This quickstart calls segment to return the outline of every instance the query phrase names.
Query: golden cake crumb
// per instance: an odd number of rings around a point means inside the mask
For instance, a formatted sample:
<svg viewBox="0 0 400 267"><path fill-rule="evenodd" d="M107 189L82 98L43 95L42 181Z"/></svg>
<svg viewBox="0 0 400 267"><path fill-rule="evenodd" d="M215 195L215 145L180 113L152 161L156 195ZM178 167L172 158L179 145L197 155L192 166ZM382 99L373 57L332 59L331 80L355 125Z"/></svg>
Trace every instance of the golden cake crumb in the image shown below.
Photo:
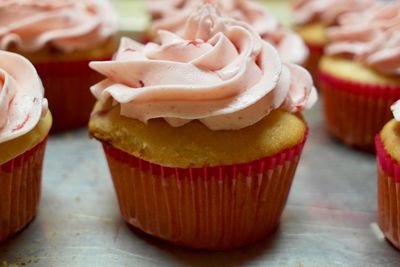
<svg viewBox="0 0 400 267"><path fill-rule="evenodd" d="M393 159L400 163L400 145L399 147L400 141L400 122L399 122L394 119L393 119L385 125L380 134L380 138L381 138L384 145L385 149Z"/></svg>
<svg viewBox="0 0 400 267"><path fill-rule="evenodd" d="M0 153L0 165L20 155L39 144L48 134L52 124L52 117L50 112L48 112L45 118L39 121L38 125L32 130L26 134L15 139L8 141L4 143L0 143L0 151L3 153Z"/></svg>
<svg viewBox="0 0 400 267"><path fill-rule="evenodd" d="M236 164L249 162L273 155L299 144L304 138L306 131L306 125L300 115L294 115L282 110L275 110L255 125L240 130L222 131L212 131L198 121L193 121L179 128L172 127L162 119L154 119L145 124L137 120L121 116L119 105L111 109L111 103L98 102L95 107L89 124L90 134L95 138L142 159L164 166L187 168L192 167L218 166Z"/></svg>
<svg viewBox="0 0 400 267"><path fill-rule="evenodd" d="M328 42L328 38L326 34L326 26L322 23L312 23L314 24L309 24L302 26L296 26L295 28L298 34L304 39L307 44L318 46L325 46Z"/></svg>
<svg viewBox="0 0 400 267"><path fill-rule="evenodd" d="M339 57L334 57L326 56L321 59L320 64L320 70L333 76L344 80L375 85L400 85L400 78L397 76L389 76L381 74L377 72L372 69L352 60Z"/></svg>

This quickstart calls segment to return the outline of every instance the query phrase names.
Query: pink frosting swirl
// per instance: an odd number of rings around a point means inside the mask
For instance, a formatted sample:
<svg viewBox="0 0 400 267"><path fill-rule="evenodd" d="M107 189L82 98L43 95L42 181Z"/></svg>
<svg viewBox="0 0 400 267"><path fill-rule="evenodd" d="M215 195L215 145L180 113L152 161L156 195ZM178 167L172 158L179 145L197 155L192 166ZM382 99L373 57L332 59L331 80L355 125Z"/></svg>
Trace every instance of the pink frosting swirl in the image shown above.
<svg viewBox="0 0 400 267"><path fill-rule="evenodd" d="M394 3L392 4L378 4L363 12L347 14L341 18L339 26L328 29L328 35L332 41L325 51L329 55L342 55L351 58L384 74L391 75L400 75L400 3Z"/></svg>
<svg viewBox="0 0 400 267"><path fill-rule="evenodd" d="M278 20L261 4L250 0L177 0L172 1L158 0L151 0L149 3L149 11L153 15L154 21L151 30L154 34L159 30L167 30L182 35L185 27L185 23L188 18L197 8L202 3L213 3L217 5L221 13L225 16L231 17L235 19L243 21L251 25L261 36L264 40L274 45L281 56L283 61L299 64L303 64L306 60L309 53L308 49L301 38L296 33L280 24Z"/></svg>
<svg viewBox="0 0 400 267"><path fill-rule="evenodd" d="M11 101L14 97L16 92L14 86L12 86L13 80L8 77L6 73L2 70L0 70L0 129L1 129L5 126L8 121L8 115L10 107Z"/></svg>
<svg viewBox="0 0 400 267"><path fill-rule="evenodd" d="M0 3L0 49L5 50L15 47L24 51L36 51L49 44L56 49L67 52L92 48L100 44L117 31L117 17L115 12L110 3L105 0L84 0L80 1L72 0L2 0Z"/></svg>
<svg viewBox="0 0 400 267"><path fill-rule="evenodd" d="M376 2L376 0L295 0L293 4L294 17L293 18L295 25L302 25L315 22L322 22L327 25L333 25L337 23L339 17L347 12L360 11L370 7L370 6Z"/></svg>
<svg viewBox="0 0 400 267"><path fill-rule="evenodd" d="M93 62L89 65L95 70L106 76L105 80L91 88L92 92L98 100L105 101L111 97L117 103L121 105L121 115L146 122L154 118L163 118L172 126L179 127L193 120L199 120L212 130L227 130L244 128L258 122L274 109L283 108L292 112L300 111L305 107L310 107L317 99L311 76L302 68L293 64L282 64L279 55L271 45L263 41L257 33L246 23L219 16L214 6L208 4L201 7L188 20L182 37L173 33L165 31L159 31L161 44L149 43L145 46L130 39L123 39L115 59L107 62Z"/></svg>
<svg viewBox="0 0 400 267"><path fill-rule="evenodd" d="M10 52L0 51L0 143L11 140L23 135L33 129L37 124L42 116L46 114L47 108L47 100L43 98L44 92L43 87L36 71L31 63L26 59L19 55Z"/></svg>

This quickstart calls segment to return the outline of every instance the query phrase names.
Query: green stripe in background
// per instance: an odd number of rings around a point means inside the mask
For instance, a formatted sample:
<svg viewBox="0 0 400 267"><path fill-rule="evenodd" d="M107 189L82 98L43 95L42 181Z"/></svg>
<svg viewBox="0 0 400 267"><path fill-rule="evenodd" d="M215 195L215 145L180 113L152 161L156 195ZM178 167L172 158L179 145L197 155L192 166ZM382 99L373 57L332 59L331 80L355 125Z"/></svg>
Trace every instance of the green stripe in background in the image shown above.
<svg viewBox="0 0 400 267"><path fill-rule="evenodd" d="M146 11L146 0L113 0L118 11L120 15L120 26L121 34L127 35L136 34L142 32L146 30L149 24L149 17ZM286 25L290 25L290 17L289 0L265 0L263 1L270 11L272 13Z"/></svg>

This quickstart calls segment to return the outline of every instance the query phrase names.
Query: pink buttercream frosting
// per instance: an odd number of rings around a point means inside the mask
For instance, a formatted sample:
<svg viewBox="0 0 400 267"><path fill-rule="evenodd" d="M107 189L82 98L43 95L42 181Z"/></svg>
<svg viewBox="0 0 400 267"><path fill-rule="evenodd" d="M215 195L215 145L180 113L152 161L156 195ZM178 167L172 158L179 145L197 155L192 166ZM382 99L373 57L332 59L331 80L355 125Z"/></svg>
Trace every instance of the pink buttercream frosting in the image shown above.
<svg viewBox="0 0 400 267"><path fill-rule="evenodd" d="M296 25L302 25L315 22L322 22L327 25L335 25L337 22L339 17L344 14L348 12L360 11L368 8L376 2L376 0L295 0L293 4L293 20Z"/></svg>
<svg viewBox="0 0 400 267"><path fill-rule="evenodd" d="M88 49L100 45L108 38L117 31L117 15L110 3L106 0L83 0L79 1L73 0L2 0L0 3L0 49L5 50L15 47L24 51L36 51L48 45L65 52Z"/></svg>
<svg viewBox="0 0 400 267"><path fill-rule="evenodd" d="M392 105L391 109L393 113L394 117L397 121L400 121L400 100L398 101L394 104Z"/></svg>
<svg viewBox="0 0 400 267"><path fill-rule="evenodd" d="M311 77L307 71L295 64L283 64L275 48L263 40L248 24L229 18L220 16L213 5L207 4L199 8L187 21L183 36L166 31L158 31L161 44L151 43L144 45L124 37L114 60L103 62L93 62L89 65L107 78L90 89L98 100L105 101L111 98L121 106L121 115L144 122L156 118L164 118L172 127L179 127L193 120L198 120L213 130L226 130L241 129L256 123L266 116L274 109L283 108L294 113L313 105L317 97Z"/></svg>
<svg viewBox="0 0 400 267"><path fill-rule="evenodd" d="M38 123L42 116L46 115L47 109L47 101L44 97L44 90L41 82L35 69L29 61L21 56L10 52L0 51L0 143L11 140L23 135L33 129Z"/></svg>
<svg viewBox="0 0 400 267"><path fill-rule="evenodd" d="M332 42L326 49L327 55L342 55L351 58L384 74L391 75L400 75L400 3L395 3L391 4L378 4L365 11L357 13L350 13L341 17L339 26L328 29L328 35Z"/></svg>
<svg viewBox="0 0 400 267"><path fill-rule="evenodd" d="M220 12L225 16L231 17L235 19L243 21L251 25L260 34L262 38L275 46L284 61L299 64L303 64L306 60L308 56L308 50L302 39L294 32L280 24L278 20L261 4L250 0L174 0L170 1L160 0L151 0L148 5L150 13L152 14L154 19L151 29L154 35L158 30L167 30L182 35L185 27L185 23L188 18L197 8L202 3L213 3L217 5Z"/></svg>

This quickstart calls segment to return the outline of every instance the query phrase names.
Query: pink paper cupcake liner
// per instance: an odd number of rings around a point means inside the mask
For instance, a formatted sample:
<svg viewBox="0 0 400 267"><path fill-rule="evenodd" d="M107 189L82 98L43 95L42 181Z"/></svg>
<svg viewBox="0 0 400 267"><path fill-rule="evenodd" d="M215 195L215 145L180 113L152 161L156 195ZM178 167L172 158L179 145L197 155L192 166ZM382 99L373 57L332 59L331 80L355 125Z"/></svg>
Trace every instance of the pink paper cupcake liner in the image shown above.
<svg viewBox="0 0 400 267"><path fill-rule="evenodd" d="M350 146L369 151L374 151L374 139L376 135L388 121L392 119L391 105L400 98L400 87L396 86L384 86L363 84L339 79L327 73L321 71L319 75L320 84L323 97L323 103L326 125L331 134Z"/></svg>
<svg viewBox="0 0 400 267"><path fill-rule="evenodd" d="M89 63L93 60L87 60L59 62L34 63L34 64L46 90L45 95L49 102L49 106L52 111L54 124L53 122L52 132L62 131L76 128L86 126L89 120L90 114L95 102L95 98L91 94L89 88L101 80L102 76L89 68ZM95 59L101 61L111 59L112 55L106 57Z"/></svg>
<svg viewBox="0 0 400 267"><path fill-rule="evenodd" d="M386 237L397 249L400 249L400 165L388 154L380 137L376 136L376 141L378 180L378 202L379 222L380 226Z"/></svg>
<svg viewBox="0 0 400 267"><path fill-rule="evenodd" d="M41 181L43 160L47 139L28 151L17 157L1 165L0 166L0 242L9 238L21 230L32 221L37 213L40 199L41 189Z"/></svg>
<svg viewBox="0 0 400 267"><path fill-rule="evenodd" d="M305 140L294 147L272 156L246 164L240 164L229 166L184 169L165 167L142 160L109 145L103 144L104 149L110 168L122 215L126 222L140 229L149 234L182 246L199 249L214 250L226 250L253 243L267 236L274 231L278 224L287 199L295 172Z"/></svg>

